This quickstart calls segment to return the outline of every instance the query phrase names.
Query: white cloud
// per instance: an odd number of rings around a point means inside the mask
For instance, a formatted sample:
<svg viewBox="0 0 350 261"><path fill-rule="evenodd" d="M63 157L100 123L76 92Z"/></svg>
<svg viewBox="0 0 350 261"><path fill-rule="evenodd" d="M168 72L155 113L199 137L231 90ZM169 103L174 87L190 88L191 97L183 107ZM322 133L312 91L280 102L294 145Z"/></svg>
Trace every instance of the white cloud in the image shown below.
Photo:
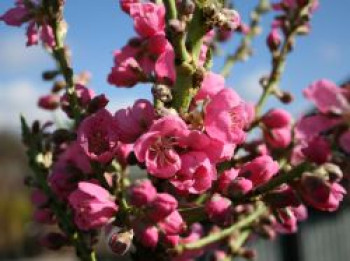
<svg viewBox="0 0 350 261"><path fill-rule="evenodd" d="M42 67L50 61L49 55L45 53L45 52L40 45L38 46L26 47L26 39L24 33L15 33L15 34L8 36L2 38L0 42L0 67L3 73L15 72L16 73L27 71L32 71L34 65L36 67Z"/></svg>
<svg viewBox="0 0 350 261"><path fill-rule="evenodd" d="M260 96L262 92L262 89L259 83L260 78L268 73L268 69L258 69L252 71L244 76L242 78L237 84L235 87L235 89L239 94L242 98L248 101L256 101Z"/></svg>
<svg viewBox="0 0 350 261"><path fill-rule="evenodd" d="M28 120L30 122L36 119L43 120L52 120L52 114L39 109L36 104L38 98L42 93L36 88L34 84L26 80L18 80L12 82L4 83L0 83L0 89L1 93L0 98L0 130L13 130L18 131L20 126L19 115L23 114Z"/></svg>

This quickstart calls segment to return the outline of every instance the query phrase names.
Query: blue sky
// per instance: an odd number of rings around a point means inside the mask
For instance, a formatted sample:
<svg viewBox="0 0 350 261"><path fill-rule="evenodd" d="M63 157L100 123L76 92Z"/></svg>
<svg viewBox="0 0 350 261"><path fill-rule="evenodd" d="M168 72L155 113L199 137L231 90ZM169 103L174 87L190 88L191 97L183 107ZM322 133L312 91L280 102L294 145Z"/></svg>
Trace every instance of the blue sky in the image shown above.
<svg viewBox="0 0 350 261"><path fill-rule="evenodd" d="M69 26L67 41L73 52L73 67L76 72L87 70L92 73L91 87L98 93L107 93L111 101L110 106L111 110L130 104L135 99L141 97L150 97L150 86L138 86L132 89L119 89L107 84L106 77L112 65L112 54L114 50L122 47L130 36L134 35L131 19L119 10L118 0L89 1L83 0L68 0L66 5L65 16ZM321 4L312 21L312 33L308 36L299 38L294 52L290 55L282 82L280 87L292 91L297 101L288 107L296 114L300 114L303 109L308 107L300 92L311 82L320 78L328 78L336 82L340 82L350 76L350 17L348 13L350 6L350 0L321 0ZM0 32L0 129L18 127L18 112L24 112L30 119L51 117L49 113L39 111L35 106L38 95L48 92L51 84L42 82L40 77L42 69L49 69L53 67L53 63L45 52L38 47L25 48L24 28L7 27L1 22ZM238 64L226 83L239 92L244 98L254 101L260 92L257 81L259 77L270 70L270 57L265 44L265 37L272 19L271 15L264 18L262 35L254 43L254 57L244 64ZM244 20L247 21L249 11L259 0L235 0L236 5ZM237 37L223 46L223 53L234 51L239 38ZM7 9L13 5L13 0L1 0L0 5L0 14L4 13ZM215 62L214 71L219 69L223 60L221 56ZM277 104L272 98L269 106Z"/></svg>

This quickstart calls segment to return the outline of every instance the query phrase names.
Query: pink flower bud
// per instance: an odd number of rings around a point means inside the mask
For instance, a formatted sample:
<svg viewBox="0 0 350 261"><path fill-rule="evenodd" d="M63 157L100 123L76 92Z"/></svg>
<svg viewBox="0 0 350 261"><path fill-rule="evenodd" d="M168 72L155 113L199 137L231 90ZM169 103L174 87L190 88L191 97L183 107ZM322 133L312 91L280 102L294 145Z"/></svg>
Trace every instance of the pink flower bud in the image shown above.
<svg viewBox="0 0 350 261"><path fill-rule="evenodd" d="M52 94L48 94L50 95L41 96L38 101L38 106L43 109L50 110L54 110L58 108L59 104L59 100L60 100L58 95Z"/></svg>
<svg viewBox="0 0 350 261"><path fill-rule="evenodd" d="M74 218L75 222L79 228L83 230L87 230L101 227L106 224L117 213L118 207L114 201L112 200L108 191L98 185L94 184L90 182L79 182L78 189L71 193L69 197L69 202L72 207L74 211Z"/></svg>
<svg viewBox="0 0 350 261"><path fill-rule="evenodd" d="M268 36L266 41L269 48L271 52L276 51L279 47L281 43L281 37L277 29L272 29Z"/></svg>
<svg viewBox="0 0 350 261"><path fill-rule="evenodd" d="M144 180L140 181L136 181L135 185L132 186L130 190L130 198L131 204L137 207L142 207L146 205L151 203L156 197L157 196L157 192L151 181L147 180Z"/></svg>
<svg viewBox="0 0 350 261"><path fill-rule="evenodd" d="M288 186L278 190L270 192L263 197L264 201L268 203L271 207L276 208L283 208L292 206L293 207L298 207L301 203L295 191L293 190Z"/></svg>
<svg viewBox="0 0 350 261"><path fill-rule="evenodd" d="M237 170L232 168L232 169L224 171L219 177L217 183L217 188L218 192L226 194L227 192L227 190L231 182L237 177L238 173L238 171Z"/></svg>
<svg viewBox="0 0 350 261"><path fill-rule="evenodd" d="M160 228L165 234L170 235L176 235L182 233L184 230L186 225L182 217L178 211L174 211L169 215L168 215L165 219L158 223Z"/></svg>
<svg viewBox="0 0 350 261"><path fill-rule="evenodd" d="M239 175L243 177L252 181L254 187L265 183L273 177L279 170L279 166L277 162L273 160L270 156L266 155L264 155L256 158L252 161L248 163L245 164L241 169Z"/></svg>
<svg viewBox="0 0 350 261"><path fill-rule="evenodd" d="M163 193L159 193L161 194L157 194L153 201L149 206L149 208L147 212L149 217L156 222L164 219L165 218L174 211L178 207L178 203L176 199L172 196L169 194Z"/></svg>
<svg viewBox="0 0 350 261"><path fill-rule="evenodd" d="M205 208L205 210L210 220L218 224L223 225L227 225L232 221L231 208L231 201L228 199L223 197L218 194L216 194L206 203Z"/></svg>
<svg viewBox="0 0 350 261"><path fill-rule="evenodd" d="M37 209L34 213L34 220L39 223L46 224L55 224L56 221L53 213L50 209L46 208L42 209Z"/></svg>
<svg viewBox="0 0 350 261"><path fill-rule="evenodd" d="M234 197L245 194L252 190L253 186L252 180L241 177L238 177L229 184L227 194L230 197Z"/></svg>
<svg viewBox="0 0 350 261"><path fill-rule="evenodd" d="M292 139L292 131L290 126L287 126L282 128L268 129L264 131L264 137L266 141L272 148L276 148L276 149L280 148L284 148L288 147Z"/></svg>
<svg viewBox="0 0 350 261"><path fill-rule="evenodd" d="M262 122L269 128L282 128L290 125L291 121L291 116L289 113L282 109L273 109L269 111L262 117Z"/></svg>
<svg viewBox="0 0 350 261"><path fill-rule="evenodd" d="M147 226L142 229L137 231L136 234L137 237L141 243L143 245L146 247L155 248L158 243L159 237L158 229L154 226Z"/></svg>

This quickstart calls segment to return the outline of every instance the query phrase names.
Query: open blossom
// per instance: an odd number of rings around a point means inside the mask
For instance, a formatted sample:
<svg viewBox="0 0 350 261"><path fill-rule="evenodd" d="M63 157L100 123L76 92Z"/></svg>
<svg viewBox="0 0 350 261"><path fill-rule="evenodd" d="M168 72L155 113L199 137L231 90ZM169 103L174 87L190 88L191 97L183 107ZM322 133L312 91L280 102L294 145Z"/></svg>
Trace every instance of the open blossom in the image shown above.
<svg viewBox="0 0 350 261"><path fill-rule="evenodd" d="M314 176L309 174L304 174L301 180L299 190L305 202L317 209L325 211L334 211L338 209L339 205L343 198L346 193L345 189L341 185L336 182L332 183L325 180L321 177Z"/></svg>
<svg viewBox="0 0 350 261"><path fill-rule="evenodd" d="M257 186L265 183L273 177L279 170L279 166L277 162L273 160L270 156L266 155L265 155L255 158L254 160L243 165L240 171L239 176L241 176L252 181L254 186Z"/></svg>
<svg viewBox="0 0 350 261"><path fill-rule="evenodd" d="M319 111L323 113L330 113L330 112L334 113L339 114L345 111L350 111L350 104L344 95L344 91L340 88L334 83L326 79L322 79L311 84L308 88L304 90L304 94L306 98L313 102Z"/></svg>
<svg viewBox="0 0 350 261"><path fill-rule="evenodd" d="M204 192L212 186L212 182L216 179L216 170L205 153L201 152L197 152L193 151L185 154L181 156L181 161L182 163L180 171L172 178L170 182L176 187L179 192L186 193L199 194Z"/></svg>
<svg viewBox="0 0 350 261"><path fill-rule="evenodd" d="M141 99L136 101L132 107L125 109L118 110L115 114L115 118L118 129L119 138L121 142L128 143L132 143L136 141L136 139L149 129L154 120L156 116L153 106L150 102L146 100Z"/></svg>
<svg viewBox="0 0 350 261"><path fill-rule="evenodd" d="M69 195L69 202L74 210L74 218L75 222L79 228L83 230L87 230L101 227L106 224L114 216L118 209L118 207L115 202L111 198L109 192L100 186L90 182L80 182L77 189Z"/></svg>
<svg viewBox="0 0 350 261"><path fill-rule="evenodd" d="M118 143L117 127L114 119L112 115L106 109L102 109L94 114L84 119L80 125L78 131L78 141L80 145L83 149L85 153L90 159L103 163L110 161L115 155L117 149Z"/></svg>
<svg viewBox="0 0 350 261"><path fill-rule="evenodd" d="M238 144L243 142L246 136L244 129L251 121L253 114L252 110L247 103L241 100L237 93L231 89L225 88L212 98L206 107L204 123L205 129L209 136L217 139L223 142Z"/></svg>
<svg viewBox="0 0 350 261"><path fill-rule="evenodd" d="M108 82L119 87L131 87L138 83L147 81L148 77L155 73L156 77L159 82L174 82L175 78L174 53L172 47L163 34L158 34L146 39L139 38L135 38L120 50L117 50L114 54L114 65L108 77Z"/></svg>
<svg viewBox="0 0 350 261"><path fill-rule="evenodd" d="M164 6L152 3L136 3L130 5L130 16L133 18L135 31L142 37L150 37L160 33L164 33L165 25L165 10Z"/></svg>
<svg viewBox="0 0 350 261"><path fill-rule="evenodd" d="M203 82L202 80L201 86L199 90L194 98L195 101L197 101L205 99L209 99L216 95L219 92L225 87L225 81L224 77L219 74L218 74L211 72L207 72L204 77Z"/></svg>
<svg viewBox="0 0 350 261"><path fill-rule="evenodd" d="M144 162L149 173L159 178L169 178L175 175L175 173L181 169L181 160L180 156L174 147L179 144L178 143L179 138L185 136L188 131L185 123L179 116L166 116L154 122L149 131L141 136L136 142L134 148L135 155L140 162Z"/></svg>

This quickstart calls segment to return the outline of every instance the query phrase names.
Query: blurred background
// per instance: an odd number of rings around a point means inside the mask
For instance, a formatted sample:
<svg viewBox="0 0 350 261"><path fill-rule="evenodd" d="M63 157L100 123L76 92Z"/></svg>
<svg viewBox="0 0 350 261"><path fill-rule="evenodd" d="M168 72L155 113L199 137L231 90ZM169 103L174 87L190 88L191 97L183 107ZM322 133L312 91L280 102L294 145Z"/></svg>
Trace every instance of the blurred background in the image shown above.
<svg viewBox="0 0 350 261"><path fill-rule="evenodd" d="M75 260L69 252L61 254L59 258L52 253L43 251L39 246L36 239L44 229L31 222L32 209L29 200L29 192L23 184L23 178L30 173L26 165L26 158L20 140L19 118L20 112L30 121L35 119L46 120L56 120L61 115L54 115L38 109L36 105L39 96L48 93L51 86L40 79L42 71L54 68L54 64L50 57L39 47L26 48L24 28L7 27L1 22L0 27L0 173L1 177L0 188L0 260L28 259L35 260ZM106 78L112 65L114 50L120 48L126 43L128 38L134 35L131 19L119 10L118 0L89 1L83 0L75 0L66 2L65 16L69 26L67 42L72 51L73 66L76 73L87 71L91 72L91 87L98 93L106 93L110 100L109 109L113 111L131 104L137 97L150 98L150 86L138 86L132 89L118 89L107 84ZM326 78L341 83L350 78L350 17L348 13L350 9L350 0L320 0L321 4L312 21L312 30L310 36L298 38L295 50L288 59L286 70L280 87L292 92L296 101L287 107L296 117L310 108L300 92L315 79ZM311 213L311 219L306 223L301 225L300 231L297 235L284 237L274 242L258 242L259 261L350 261L350 213L345 206L342 210L334 214ZM270 55L264 41L273 17L269 15L263 18L262 33L253 45L254 56L244 64L237 64L227 81L227 85L231 86L247 100L255 101L261 92L258 82L260 77L270 71ZM233 53L240 40L240 36L234 36L232 40L224 44L214 64L214 71L218 71L222 66L225 54ZM248 22L249 11L257 4L258 0L235 0L235 6L242 16L244 21ZM0 15L13 5L13 0L1 0L0 5ZM267 108L278 104L272 98Z"/></svg>

